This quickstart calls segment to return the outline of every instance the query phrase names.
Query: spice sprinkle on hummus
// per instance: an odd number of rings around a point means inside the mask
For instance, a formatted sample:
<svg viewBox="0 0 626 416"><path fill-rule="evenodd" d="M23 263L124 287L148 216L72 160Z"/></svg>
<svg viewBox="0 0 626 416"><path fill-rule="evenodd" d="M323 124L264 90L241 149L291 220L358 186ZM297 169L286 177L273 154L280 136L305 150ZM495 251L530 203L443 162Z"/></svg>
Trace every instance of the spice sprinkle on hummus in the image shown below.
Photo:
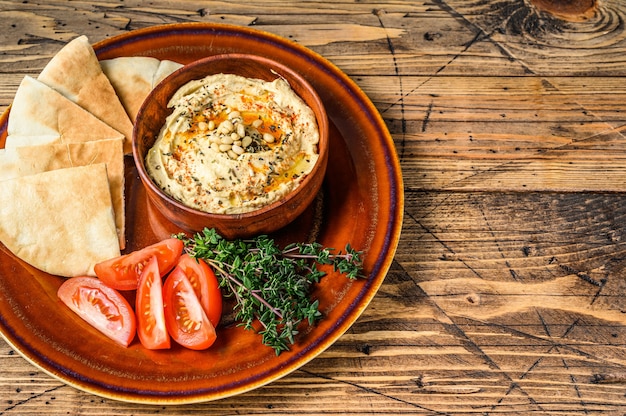
<svg viewBox="0 0 626 416"><path fill-rule="evenodd" d="M280 77L271 82L229 74L217 74L187 83L174 94L168 105L173 108L155 143L146 156L146 168L155 183L172 197L190 207L211 213L228 214L249 212L263 207L283 198L311 172L318 158L319 131L314 113L291 88L286 80Z"/></svg>

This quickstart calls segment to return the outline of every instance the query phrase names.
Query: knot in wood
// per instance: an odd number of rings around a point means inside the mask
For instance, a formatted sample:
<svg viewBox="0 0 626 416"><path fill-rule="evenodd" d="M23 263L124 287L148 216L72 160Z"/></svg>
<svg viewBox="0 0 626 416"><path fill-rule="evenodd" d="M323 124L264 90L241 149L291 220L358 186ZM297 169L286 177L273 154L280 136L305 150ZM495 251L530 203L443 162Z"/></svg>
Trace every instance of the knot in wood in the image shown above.
<svg viewBox="0 0 626 416"><path fill-rule="evenodd" d="M537 10L549 13L561 19L574 22L586 20L594 16L597 6L597 0L529 0Z"/></svg>
<svg viewBox="0 0 626 416"><path fill-rule="evenodd" d="M480 304L480 297L478 294L474 293L471 293L466 296L466 300L469 304L476 305Z"/></svg>

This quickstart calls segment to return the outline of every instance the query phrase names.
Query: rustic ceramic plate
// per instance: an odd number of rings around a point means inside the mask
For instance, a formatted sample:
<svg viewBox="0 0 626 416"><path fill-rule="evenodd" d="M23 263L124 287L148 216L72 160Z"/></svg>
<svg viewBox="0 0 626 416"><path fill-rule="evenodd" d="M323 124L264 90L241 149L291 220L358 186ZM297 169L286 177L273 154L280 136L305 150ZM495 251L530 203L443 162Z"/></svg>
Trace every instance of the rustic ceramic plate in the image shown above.
<svg viewBox="0 0 626 416"><path fill-rule="evenodd" d="M403 211L403 191L401 173L393 142L381 117L364 93L342 72L326 60L306 48L271 34L235 26L191 23L161 26L131 32L97 43L94 47L100 59L141 55L187 63L208 55L232 52L258 53L282 62L299 72L317 89L327 109L331 128L329 163L323 189L315 203L293 223L275 235L277 241L300 241L313 238L326 246L342 249L347 243L364 252L366 279L352 281L331 272L314 290L325 318L317 325L302 332L292 350L276 356L273 350L262 345L259 336L236 326L226 317L218 330L218 340L210 350L199 352L176 347L162 351L146 351L136 339L128 348L120 347L99 334L62 305L55 295L62 278L43 273L20 261L0 244L0 331L7 342L33 364L53 376L79 389L113 399L154 404L178 404L219 399L251 390L284 376L308 362L327 348L355 322L378 290L391 264L400 234ZM167 237L178 230L159 215L149 204L131 161L127 159L127 186L128 251ZM0 148L6 139L7 115L6 111L0 119Z"/></svg>

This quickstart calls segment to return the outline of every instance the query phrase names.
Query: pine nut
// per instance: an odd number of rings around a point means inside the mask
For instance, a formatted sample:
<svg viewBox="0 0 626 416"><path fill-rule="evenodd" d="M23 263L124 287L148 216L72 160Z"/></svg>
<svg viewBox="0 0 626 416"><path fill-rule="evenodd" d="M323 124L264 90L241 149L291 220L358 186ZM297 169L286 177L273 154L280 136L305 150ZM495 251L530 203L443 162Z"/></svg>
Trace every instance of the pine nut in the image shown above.
<svg viewBox="0 0 626 416"><path fill-rule="evenodd" d="M241 137L244 137L245 135L245 126L242 124L237 124L236 129L237 134Z"/></svg>
<svg viewBox="0 0 626 416"><path fill-rule="evenodd" d="M233 142L234 141L231 136L223 136L220 141L221 144L227 145L231 145Z"/></svg>
<svg viewBox="0 0 626 416"><path fill-rule="evenodd" d="M230 150L231 150L232 146L229 144L222 144L220 145L219 146L219 150L222 152L226 152Z"/></svg>
<svg viewBox="0 0 626 416"><path fill-rule="evenodd" d="M274 136L269 133L264 133L263 136L263 140L268 143L273 143L275 140Z"/></svg>
<svg viewBox="0 0 626 416"><path fill-rule="evenodd" d="M247 136L243 137L241 146L244 148L247 148L252 143L252 139L250 136Z"/></svg>
<svg viewBox="0 0 626 416"><path fill-rule="evenodd" d="M225 120L220 124L220 128L223 128L224 131L229 133L232 132L234 127L231 121L227 120Z"/></svg>
<svg viewBox="0 0 626 416"><path fill-rule="evenodd" d="M208 123L208 131L209 129L211 131L215 129L215 122L212 120L211 119Z"/></svg>
<svg viewBox="0 0 626 416"><path fill-rule="evenodd" d="M231 149L235 154L240 155L244 153L244 149L240 146L236 145L233 145Z"/></svg>
<svg viewBox="0 0 626 416"><path fill-rule="evenodd" d="M208 129L208 124L205 122L202 121L198 123L198 128L200 131L204 131Z"/></svg>
<svg viewBox="0 0 626 416"><path fill-rule="evenodd" d="M232 119L240 117L240 112L238 111L232 111L228 116L229 119Z"/></svg>
<svg viewBox="0 0 626 416"><path fill-rule="evenodd" d="M263 123L262 119L257 119L252 122L252 126L256 128L260 127Z"/></svg>

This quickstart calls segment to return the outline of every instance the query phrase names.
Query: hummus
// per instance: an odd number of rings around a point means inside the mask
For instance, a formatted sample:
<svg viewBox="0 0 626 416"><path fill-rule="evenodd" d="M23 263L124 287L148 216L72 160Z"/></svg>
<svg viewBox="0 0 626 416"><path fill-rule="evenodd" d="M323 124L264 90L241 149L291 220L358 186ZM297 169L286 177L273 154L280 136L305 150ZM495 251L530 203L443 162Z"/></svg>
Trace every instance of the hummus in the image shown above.
<svg viewBox="0 0 626 416"><path fill-rule="evenodd" d="M178 90L170 100L168 107L173 107L173 112L167 119L155 143L146 156L146 168L154 182L168 194L185 205L210 213L229 214L253 211L279 200L300 184L311 171L318 158L319 131L314 113L281 77L271 82L228 74L218 74L189 82Z"/></svg>

